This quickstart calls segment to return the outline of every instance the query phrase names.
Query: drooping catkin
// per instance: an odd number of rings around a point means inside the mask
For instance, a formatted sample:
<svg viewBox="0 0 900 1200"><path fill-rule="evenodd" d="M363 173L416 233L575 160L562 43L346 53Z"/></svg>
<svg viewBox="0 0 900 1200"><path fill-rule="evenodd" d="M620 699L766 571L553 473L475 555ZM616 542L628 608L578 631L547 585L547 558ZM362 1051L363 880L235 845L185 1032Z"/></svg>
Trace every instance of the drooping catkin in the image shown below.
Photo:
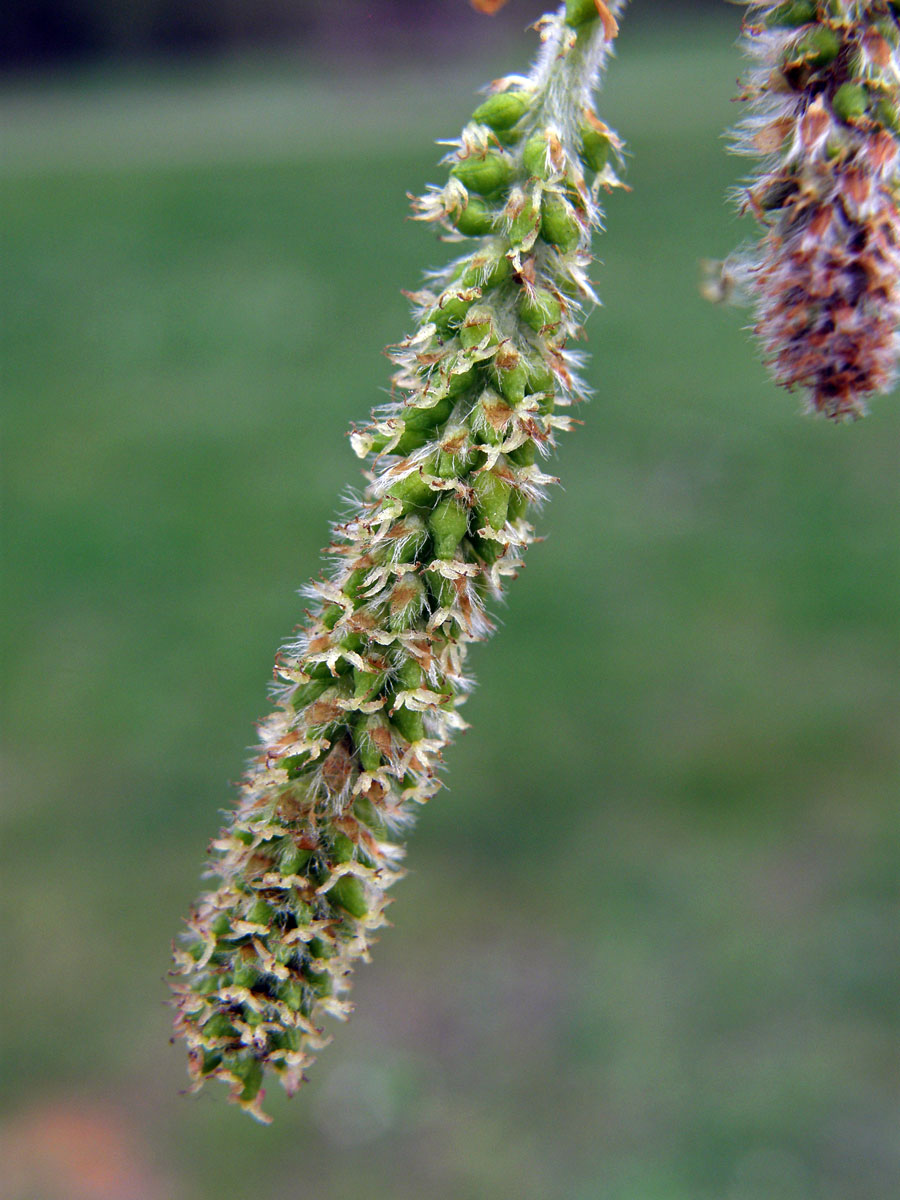
<svg viewBox="0 0 900 1200"><path fill-rule="evenodd" d="M230 1085L232 1099L261 1120L262 1083L268 1071L292 1094L325 1037L323 1019L347 1015L349 976L385 921L386 890L399 877L403 838L417 809L436 793L442 751L462 721L457 711L470 684L464 672L466 647L492 630L484 602L499 595L534 535L528 517L552 480L537 464L571 422L564 410L584 392L567 341L579 332L583 305L595 300L588 279L591 229L600 224L598 190L615 186L621 143L594 114L591 101L622 4L570 1L537 24L543 45L531 74L498 79L446 157L450 179L415 202L417 218L438 223L463 252L414 296L416 330L394 349L393 399L351 436L355 452L369 462L368 488L352 517L334 528L330 570L306 590L312 605L307 625L276 659L276 711L260 726L261 742L227 826L211 847L210 873L218 882L194 907L175 957L176 1033L187 1041L193 1086L215 1077Z"/></svg>
<svg viewBox="0 0 900 1200"><path fill-rule="evenodd" d="M742 45L755 62L742 97L751 106L737 133L736 152L761 157L759 171L737 197L742 211L751 211L765 228L760 243L737 253L725 266L725 274L753 299L758 337L777 383L803 389L809 409L836 420L864 415L869 396L887 391L895 379L900 318L900 209L898 203L900 141L900 4L883 0L788 0L780 5L749 0Z"/></svg>

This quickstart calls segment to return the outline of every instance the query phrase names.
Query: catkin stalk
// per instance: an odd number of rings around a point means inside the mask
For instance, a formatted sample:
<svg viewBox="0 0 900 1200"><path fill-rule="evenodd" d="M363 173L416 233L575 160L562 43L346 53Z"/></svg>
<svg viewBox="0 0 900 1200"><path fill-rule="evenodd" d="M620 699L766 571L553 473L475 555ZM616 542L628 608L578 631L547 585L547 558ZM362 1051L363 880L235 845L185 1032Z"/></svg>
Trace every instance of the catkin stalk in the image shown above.
<svg viewBox="0 0 900 1200"><path fill-rule="evenodd" d="M542 48L531 74L498 79L445 158L450 179L415 202L416 216L439 224L462 253L413 297L417 328L394 350L393 399L351 436L355 452L368 463L368 487L354 514L334 529L327 575L309 586L310 618L298 638L279 652L275 712L262 724L260 747L247 772L234 814L211 848L210 874L218 881L195 905L175 957L176 1033L187 1042L193 1086L215 1077L230 1085L232 1099L262 1121L262 1083L269 1072L292 1094L325 1041L324 1018L347 1015L349 978L385 921L386 891L400 875L403 840L418 808L435 795L444 747L463 722L458 711L470 684L465 673L466 647L492 631L485 601L500 594L534 536L529 516L552 480L539 466L558 433L571 427L566 408L584 393L567 342L579 332L583 305L595 300L588 278L591 230L600 224L598 190L615 186L621 143L593 113L592 98L623 4L571 1L538 22Z"/></svg>

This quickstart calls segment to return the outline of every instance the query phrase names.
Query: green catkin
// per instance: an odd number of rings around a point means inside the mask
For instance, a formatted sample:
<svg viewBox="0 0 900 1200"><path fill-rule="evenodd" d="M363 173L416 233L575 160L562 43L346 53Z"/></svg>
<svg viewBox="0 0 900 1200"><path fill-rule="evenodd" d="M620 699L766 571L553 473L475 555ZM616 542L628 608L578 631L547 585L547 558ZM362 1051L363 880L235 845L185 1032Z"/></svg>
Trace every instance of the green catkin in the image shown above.
<svg viewBox="0 0 900 1200"><path fill-rule="evenodd" d="M186 1040L194 1089L212 1077L229 1084L233 1101L262 1121L263 1078L271 1073L293 1094L326 1037L323 1020L347 1016L350 975L385 922L386 890L399 878L404 836L417 809L437 792L443 748L464 723L457 712L470 683L463 672L467 645L492 631L484 602L500 594L534 536L528 517L552 480L536 464L572 422L561 411L584 394L567 341L579 332L582 306L595 300L588 278L591 230L600 224L599 189L616 186L621 143L593 114L591 98L610 48L622 2L596 5L566 5L537 23L543 46L530 76L498 79L446 159L450 180L415 202L417 218L438 223L463 252L413 297L418 326L393 352L395 400L351 437L357 456L369 460L370 482L356 512L334 530L332 570L306 590L313 604L308 624L276 660L276 710L260 727L261 741L228 824L210 848L217 885L198 900L175 958L176 1034Z"/></svg>

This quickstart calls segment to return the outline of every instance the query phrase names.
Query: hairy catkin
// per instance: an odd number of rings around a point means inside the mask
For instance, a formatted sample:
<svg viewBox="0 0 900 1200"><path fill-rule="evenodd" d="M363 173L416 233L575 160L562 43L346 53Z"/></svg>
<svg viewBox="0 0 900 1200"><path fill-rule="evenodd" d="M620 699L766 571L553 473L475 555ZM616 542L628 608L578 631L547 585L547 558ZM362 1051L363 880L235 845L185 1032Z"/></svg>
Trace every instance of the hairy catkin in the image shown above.
<svg viewBox="0 0 900 1200"><path fill-rule="evenodd" d="M393 353L392 400L351 436L354 448L369 464L368 487L351 517L335 527L327 575L306 589L312 605L307 625L276 659L276 711L261 725L259 749L247 772L235 811L211 850L210 873L218 882L192 910L175 968L176 1033L187 1041L193 1084L215 1077L230 1085L232 1098L260 1120L263 1078L269 1071L292 1093L324 1041L323 1018L346 1016L350 974L385 921L386 890L399 877L402 841L417 809L436 792L443 748L463 723L457 711L469 685L464 668L467 645L491 632L485 601L500 594L534 535L528 516L551 480L538 463L571 422L564 410L583 392L567 342L579 331L583 305L594 300L587 274L591 230L599 224L598 188L615 186L621 144L593 112L590 100L613 37L619 5L571 2L537 24L543 47L531 74L498 79L446 157L450 179L415 202L417 218L438 223L464 252L413 296L418 327Z"/></svg>
<svg viewBox="0 0 900 1200"><path fill-rule="evenodd" d="M889 0L790 0L780 5L749 0L742 41L754 64L742 99L749 101L749 114L737 129L736 151L762 159L756 176L738 194L739 207L756 215L765 230L760 242L737 253L725 266L724 278L748 293L754 305L757 335L777 383L803 389L809 409L836 420L863 415L869 395L887 391L894 381L900 340L900 211L897 200L900 153L900 5Z"/></svg>

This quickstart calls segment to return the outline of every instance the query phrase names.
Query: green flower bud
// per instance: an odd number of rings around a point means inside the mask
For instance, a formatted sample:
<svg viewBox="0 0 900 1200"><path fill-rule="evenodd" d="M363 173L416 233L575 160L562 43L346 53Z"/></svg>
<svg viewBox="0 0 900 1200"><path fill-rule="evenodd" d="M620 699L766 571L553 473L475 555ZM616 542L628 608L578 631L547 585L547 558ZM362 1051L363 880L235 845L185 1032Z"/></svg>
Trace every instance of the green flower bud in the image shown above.
<svg viewBox="0 0 900 1200"><path fill-rule="evenodd" d="M358 919L364 918L368 911L364 887L360 879L351 875L342 875L329 891L328 895L334 902Z"/></svg>
<svg viewBox="0 0 900 1200"><path fill-rule="evenodd" d="M384 672L372 672L354 669L353 675L354 683L354 700L367 700L375 695L385 676Z"/></svg>
<svg viewBox="0 0 900 1200"><path fill-rule="evenodd" d="M557 327L562 319L562 312L560 300L545 288L536 288L530 293L524 289L519 302L519 311L522 318L537 332Z"/></svg>
<svg viewBox="0 0 900 1200"><path fill-rule="evenodd" d="M594 0L566 0L566 21L571 27L576 28L598 19L600 15Z"/></svg>
<svg viewBox="0 0 900 1200"><path fill-rule="evenodd" d="M300 875L307 865L311 857L311 851L290 844L279 859L279 867L283 875L291 876Z"/></svg>
<svg viewBox="0 0 900 1200"><path fill-rule="evenodd" d="M297 953L296 946L289 943L280 942L269 945L275 959L280 965L285 966L291 963L296 957Z"/></svg>
<svg viewBox="0 0 900 1200"><path fill-rule="evenodd" d="M848 123L852 123L864 117L868 107L869 95L865 85L845 81L837 90L832 100L832 108L836 116Z"/></svg>
<svg viewBox="0 0 900 1200"><path fill-rule="evenodd" d="M453 396L447 395L438 400L433 406L426 408L411 406L406 408L402 415L405 428L392 452L404 456L426 444L436 426L440 425L449 417L454 405Z"/></svg>
<svg viewBox="0 0 900 1200"><path fill-rule="evenodd" d="M333 957L335 952L332 946L320 937L316 936L307 943L307 949L310 957L321 960L329 960Z"/></svg>
<svg viewBox="0 0 900 1200"><path fill-rule="evenodd" d="M507 520L508 506L511 488L510 484L492 471L483 471L474 478L473 489L476 499L475 506L476 516L482 525L486 523L494 530L500 530Z"/></svg>
<svg viewBox="0 0 900 1200"><path fill-rule="evenodd" d="M359 604L362 600L360 592L369 573L368 567L359 567L351 572L343 588L344 595L357 602L355 607L359 607Z"/></svg>
<svg viewBox="0 0 900 1200"><path fill-rule="evenodd" d="M446 379L447 395L451 398L456 399L468 390L477 382L479 375L478 366L473 366L461 371L455 371L449 374Z"/></svg>
<svg viewBox="0 0 900 1200"><path fill-rule="evenodd" d="M407 574L397 581L390 593L388 623L390 629L398 631L414 627L422 610L425 600L425 588L421 580L415 574Z"/></svg>
<svg viewBox="0 0 900 1200"><path fill-rule="evenodd" d="M258 898L252 905L248 911L246 916L246 920L254 924L268 926L274 914L274 908L262 898Z"/></svg>
<svg viewBox="0 0 900 1200"><path fill-rule="evenodd" d="M295 710L300 710L320 698L330 685L329 680L325 679L319 680L314 679L307 683L298 685L291 697L291 703Z"/></svg>
<svg viewBox="0 0 900 1200"><path fill-rule="evenodd" d="M422 712L402 707L391 716L391 722L405 740L412 743L422 740L425 736L424 718Z"/></svg>
<svg viewBox="0 0 900 1200"><path fill-rule="evenodd" d="M321 972L316 972L307 967L304 976L311 992L316 996L321 998L330 995L333 990L332 978L327 971Z"/></svg>
<svg viewBox="0 0 900 1200"><path fill-rule="evenodd" d="M226 937L232 933L231 920L227 913L218 913L210 926L211 932L218 938ZM202 951L202 942L197 944Z"/></svg>
<svg viewBox="0 0 900 1200"><path fill-rule="evenodd" d="M495 218L495 212L484 201L474 197L469 197L465 207L457 210L451 217L452 223L459 232L467 236L482 236L491 232Z"/></svg>
<svg viewBox="0 0 900 1200"><path fill-rule="evenodd" d="M490 249L475 256L463 276L461 281L465 287L479 287L483 293L499 286L509 278L512 272L512 266L507 256L508 242L497 242Z"/></svg>
<svg viewBox="0 0 900 1200"><path fill-rule="evenodd" d="M402 419L407 430L421 431L430 431L447 420L453 408L453 401L451 396L444 396L431 406L427 407L409 406L404 410Z"/></svg>
<svg viewBox="0 0 900 1200"><path fill-rule="evenodd" d="M428 570L425 575L428 586L437 608L448 608L452 607L456 597L453 582L436 571Z"/></svg>
<svg viewBox="0 0 900 1200"><path fill-rule="evenodd" d="M530 440L523 443L518 447L507 455L508 459L517 466L527 466L531 465L536 461L537 451L536 443Z"/></svg>
<svg viewBox="0 0 900 1200"><path fill-rule="evenodd" d="M815 0L788 0L788 2L780 5L768 14L764 23L769 27L796 27L815 21L817 16L817 5Z"/></svg>
<svg viewBox="0 0 900 1200"><path fill-rule="evenodd" d="M395 678L400 690L411 690L421 686L424 678L422 668L413 657L409 656L403 658L396 666Z"/></svg>
<svg viewBox="0 0 900 1200"><path fill-rule="evenodd" d="M501 547L499 543L492 539L479 537L477 535L472 538L474 552L486 565L491 566L497 561L501 554Z"/></svg>
<svg viewBox="0 0 900 1200"><path fill-rule="evenodd" d="M244 1083L239 1099L243 1102L249 1102L255 1099L259 1092L263 1081L263 1067L260 1061L254 1057L246 1057L235 1061L230 1064L230 1071Z"/></svg>
<svg viewBox="0 0 900 1200"><path fill-rule="evenodd" d="M466 476L474 465L477 452L469 443L469 430L464 424L447 428L444 432L434 472L442 478L454 478Z"/></svg>
<svg viewBox="0 0 900 1200"><path fill-rule="evenodd" d="M202 1074L206 1075L216 1070L223 1060L223 1055L217 1051L211 1051L203 1049L200 1062L200 1070Z"/></svg>
<svg viewBox="0 0 900 1200"><path fill-rule="evenodd" d="M511 222L509 232L510 243L514 246L523 242L536 232L540 224L540 208L531 196L522 196L520 192L516 199L521 206Z"/></svg>
<svg viewBox="0 0 900 1200"><path fill-rule="evenodd" d="M548 243L558 246L563 253L567 253L578 245L581 233L581 227L571 207L561 195L549 192L543 197L542 204L541 235Z"/></svg>
<svg viewBox="0 0 900 1200"><path fill-rule="evenodd" d="M508 363L501 364L496 362L493 372L494 378L503 397L512 405L519 404L523 400L528 382L528 372L526 366L519 356L509 358Z"/></svg>
<svg viewBox="0 0 900 1200"><path fill-rule="evenodd" d="M343 611L339 605L333 604L326 606L323 610L321 620L327 630L332 630L339 619Z"/></svg>
<svg viewBox="0 0 900 1200"><path fill-rule="evenodd" d="M226 1014L222 1012L216 1012L204 1024L202 1030L203 1036L208 1039L233 1038L237 1036L237 1031Z"/></svg>
<svg viewBox="0 0 900 1200"><path fill-rule="evenodd" d="M306 1011L302 986L295 979L290 979L281 983L276 990L276 997L293 1012Z"/></svg>
<svg viewBox="0 0 900 1200"><path fill-rule="evenodd" d="M875 116L881 125L896 137L900 137L900 115L895 104L887 99L880 99L875 106Z"/></svg>
<svg viewBox="0 0 900 1200"><path fill-rule="evenodd" d="M387 495L401 502L404 513L409 513L418 508L430 507L434 498L434 494L430 486L423 478L420 472L416 470L399 480L388 490Z"/></svg>
<svg viewBox="0 0 900 1200"><path fill-rule="evenodd" d="M523 517L527 511L528 507L528 501L527 497L523 491L516 488L512 488L509 497L507 518L511 521L517 520Z"/></svg>
<svg viewBox="0 0 900 1200"><path fill-rule="evenodd" d="M528 373L528 392L554 392L557 386L557 380L552 370L545 360L539 356L532 356L526 362Z"/></svg>
<svg viewBox="0 0 900 1200"><path fill-rule="evenodd" d="M398 563L412 562L416 560L427 539L427 529L425 523L419 516L411 515L404 518L393 526L391 531L392 541L388 555L389 560Z"/></svg>
<svg viewBox="0 0 900 1200"><path fill-rule="evenodd" d="M479 344L486 338L490 339L488 344L495 345L499 340L494 331L492 310L482 307L473 307L468 313L465 321L459 330L458 335L461 343L466 349Z"/></svg>
<svg viewBox="0 0 900 1200"><path fill-rule="evenodd" d="M354 729L354 740L361 765L364 771L371 772L376 770L382 765L383 757L382 752L372 734L378 729L383 727L383 717L374 714L361 717ZM357 800L357 806L362 801Z"/></svg>
<svg viewBox="0 0 900 1200"><path fill-rule="evenodd" d="M547 153L548 145L546 133L541 133L530 136L523 147L523 166L529 176L544 179L549 178L550 170Z"/></svg>
<svg viewBox="0 0 900 1200"><path fill-rule="evenodd" d="M509 422L513 415L513 410L506 401L492 389L488 388L482 394L471 416L472 432L479 441L491 445L499 445L505 437Z"/></svg>
<svg viewBox="0 0 900 1200"><path fill-rule="evenodd" d="M592 170L599 171L605 167L609 159L613 144L611 139L607 134L587 123L583 123L581 127L581 156L584 163Z"/></svg>
<svg viewBox="0 0 900 1200"><path fill-rule="evenodd" d="M510 90L493 94L474 110L473 119L496 130L507 130L517 123L529 106L530 93Z"/></svg>
<svg viewBox="0 0 900 1200"><path fill-rule="evenodd" d="M308 765L312 756L308 750L296 755L287 756L280 760L280 766L286 770L289 780L296 780L303 774L304 770Z"/></svg>
<svg viewBox="0 0 900 1200"><path fill-rule="evenodd" d="M787 63L802 62L813 68L819 68L829 65L838 55L842 44L840 36L830 27L823 25L816 25L805 32L787 53Z"/></svg>
<svg viewBox="0 0 900 1200"><path fill-rule="evenodd" d="M341 648L351 652L358 652L364 647L365 643L364 639L360 633L353 632L349 634L341 639L339 643ZM340 673L345 673L348 668L345 660L339 660L335 669Z"/></svg>
<svg viewBox="0 0 900 1200"><path fill-rule="evenodd" d="M434 553L436 558L447 559L453 558L460 542L465 535L468 527L468 509L454 496L449 496L438 504L429 516L428 523L434 543Z"/></svg>
<svg viewBox="0 0 900 1200"><path fill-rule="evenodd" d="M511 160L501 153L489 152L482 157L472 153L455 163L450 172L457 179L469 190L488 197L509 184L513 174L513 168Z"/></svg>
<svg viewBox="0 0 900 1200"><path fill-rule="evenodd" d="M272 1035L272 1044L274 1049L290 1052L296 1052L302 1050L303 1040L303 1032L297 1028L285 1028Z"/></svg>
<svg viewBox="0 0 900 1200"><path fill-rule="evenodd" d="M383 838L388 834L387 826L372 801L364 796L359 796L354 803L353 810L358 820L370 830L379 838Z"/></svg>
<svg viewBox="0 0 900 1200"><path fill-rule="evenodd" d="M466 298L453 290L449 290L440 297L437 307L429 313L429 319L441 330L445 332L459 324L464 318L473 302L473 298Z"/></svg>
<svg viewBox="0 0 900 1200"><path fill-rule="evenodd" d="M351 861L354 855L355 846L352 840L345 834L339 831L333 835L329 854L330 860L336 864L345 863Z"/></svg>

